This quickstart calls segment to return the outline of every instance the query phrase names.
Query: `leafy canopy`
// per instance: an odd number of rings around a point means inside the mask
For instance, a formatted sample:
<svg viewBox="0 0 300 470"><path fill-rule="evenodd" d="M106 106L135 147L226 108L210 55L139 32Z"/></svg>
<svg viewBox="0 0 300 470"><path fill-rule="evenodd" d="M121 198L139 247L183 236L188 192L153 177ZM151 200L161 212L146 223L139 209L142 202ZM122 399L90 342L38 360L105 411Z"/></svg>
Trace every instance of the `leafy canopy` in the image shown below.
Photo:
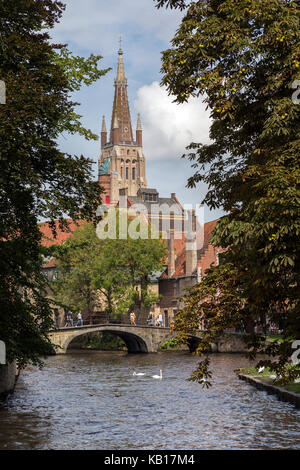
<svg viewBox="0 0 300 470"><path fill-rule="evenodd" d="M203 201L211 208L223 208L228 214L219 221L214 233L213 242L224 249L223 265L210 270L202 284L192 289L185 299L187 306L181 315L197 320L196 303L203 314L208 315L211 308L215 319L210 321L211 335L249 320L263 332L271 324L284 329L285 341L280 345L274 345L272 350L265 346L264 337L252 335L253 352L265 352L278 358L272 366L284 375L283 366L291 356L291 340L300 337L299 290L299 200L300 106L292 99L294 84L300 77L299 30L299 2L291 0L239 0L206 0L191 2L159 0L156 5L185 9L184 17L172 41L172 47L162 53L163 83L180 104L192 96L202 97L211 111L210 144L191 143L187 149L194 172L187 185L192 188L199 182L207 183L208 190ZM194 378L201 380L208 371L208 362L205 361ZM224 287L221 276L229 276L233 281ZM177 328L182 330L182 322L178 319ZM226 292L228 302L222 303Z"/></svg>
<svg viewBox="0 0 300 470"><path fill-rule="evenodd" d="M84 129L74 110L76 104L71 101L70 94L84 83L89 84L104 74L108 70L99 70L97 64L100 56L84 59L73 57L64 46L51 43L49 32L61 18L65 7L60 1L45 0L18 0L11 2L0 0L0 79L5 82L7 91L6 104L0 106L0 316L1 340L5 341L9 360L17 359L21 367L28 362L41 363L39 358L49 347L47 333L52 325L50 305L43 295L46 287L41 271L43 262L40 245L41 235L37 223L42 218L50 220L51 228L55 228L54 219L60 219L61 226L65 225L65 216L75 219L93 219L99 199L99 184L92 182L92 161L82 156L74 156L63 153L58 149L57 138L62 131L79 132L92 138L90 131Z"/></svg>
<svg viewBox="0 0 300 470"><path fill-rule="evenodd" d="M126 314L129 308L143 309L158 299L148 290L152 273L162 270L166 252L166 245L159 239L120 239L119 234L119 224L117 232L117 238L113 239L109 238L99 239L94 225L90 223L76 230L63 246L56 247L54 252L56 256L58 273L57 280L50 284L54 294L55 301L73 310L84 309L91 318L92 312L96 309L104 311L113 316L117 314Z"/></svg>

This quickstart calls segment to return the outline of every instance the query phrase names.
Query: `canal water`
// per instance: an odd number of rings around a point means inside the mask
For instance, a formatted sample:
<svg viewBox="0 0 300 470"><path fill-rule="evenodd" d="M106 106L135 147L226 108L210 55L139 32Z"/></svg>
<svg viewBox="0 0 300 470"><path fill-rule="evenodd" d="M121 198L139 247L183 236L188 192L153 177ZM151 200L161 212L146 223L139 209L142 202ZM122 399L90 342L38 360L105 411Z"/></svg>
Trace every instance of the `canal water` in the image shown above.
<svg viewBox="0 0 300 470"><path fill-rule="evenodd" d="M0 408L0 449L97 449L110 450L135 449L156 450L241 449L300 449L300 411L288 404L239 380L234 373L234 369L247 365L247 360L237 354L212 354L212 367L214 371L213 388L204 391L200 385L185 380L197 362L197 358L186 352L177 352L142 355L130 355L124 352L76 352L65 355L49 357L43 370L31 367L21 373L15 392ZM163 372L162 381L150 377L159 373L161 368ZM134 372L144 372L146 376L133 376Z"/></svg>

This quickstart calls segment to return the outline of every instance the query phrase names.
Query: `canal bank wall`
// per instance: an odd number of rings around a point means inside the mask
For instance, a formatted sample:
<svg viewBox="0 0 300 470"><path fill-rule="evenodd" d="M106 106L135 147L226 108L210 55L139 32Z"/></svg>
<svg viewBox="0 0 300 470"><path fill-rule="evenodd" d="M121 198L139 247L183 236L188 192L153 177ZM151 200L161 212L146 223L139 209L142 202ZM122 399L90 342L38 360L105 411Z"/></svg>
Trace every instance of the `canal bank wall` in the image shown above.
<svg viewBox="0 0 300 470"><path fill-rule="evenodd" d="M18 374L17 369L16 361L12 361L14 362L4 365L0 365L0 399L4 399L8 394L13 392L14 390Z"/></svg>
<svg viewBox="0 0 300 470"><path fill-rule="evenodd" d="M239 334L233 333L226 333L220 337L216 343L211 344L211 352L226 353L244 353L248 350L245 342L243 338L244 336Z"/></svg>
<svg viewBox="0 0 300 470"><path fill-rule="evenodd" d="M300 409L300 394L289 391L282 387L271 384L260 378L247 375L246 374L238 373L239 380L243 380L259 389L259 390L263 390L270 394L273 394L277 396L279 400L293 404L296 408Z"/></svg>

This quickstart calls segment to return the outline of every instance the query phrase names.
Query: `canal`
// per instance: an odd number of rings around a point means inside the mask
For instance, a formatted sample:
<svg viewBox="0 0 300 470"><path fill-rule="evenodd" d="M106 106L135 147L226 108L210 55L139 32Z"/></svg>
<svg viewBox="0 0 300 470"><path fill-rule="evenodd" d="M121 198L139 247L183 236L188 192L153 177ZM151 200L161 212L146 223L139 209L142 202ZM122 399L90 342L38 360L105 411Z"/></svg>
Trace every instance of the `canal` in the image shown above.
<svg viewBox="0 0 300 470"><path fill-rule="evenodd" d="M237 354L212 354L212 364L214 372L213 388L204 391L198 384L185 381L198 359L186 352L178 352L141 355L130 355L124 352L90 352L75 351L63 356L47 357L46 366L43 370L31 367L21 373L15 392L0 408L0 449L101 449L105 450L128 449L168 449L177 450L186 449L300 449L300 411L289 404L278 401L276 397L257 390L236 377L233 370L247 364L246 359ZM152 378L161 368L163 372L162 381ZM133 371L147 374L143 376L134 376Z"/></svg>

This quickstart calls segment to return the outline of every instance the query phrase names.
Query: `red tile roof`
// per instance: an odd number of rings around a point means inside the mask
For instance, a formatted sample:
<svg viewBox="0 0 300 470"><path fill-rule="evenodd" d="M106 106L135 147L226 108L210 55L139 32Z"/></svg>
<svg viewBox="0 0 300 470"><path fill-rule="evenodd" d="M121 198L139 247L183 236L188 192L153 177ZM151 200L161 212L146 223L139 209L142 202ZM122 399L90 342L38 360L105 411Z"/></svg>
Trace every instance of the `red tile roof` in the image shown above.
<svg viewBox="0 0 300 470"><path fill-rule="evenodd" d="M54 236L51 228L47 222L39 224L39 228L42 234L42 240L41 242L43 246L48 247L55 245L62 245L71 235L72 237L74 230L88 222L82 220L76 221L71 220L73 219L65 219L68 223L68 228L65 228L63 232L59 225L59 220L55 221L56 236ZM56 265L56 258L52 257L42 268L54 268Z"/></svg>
<svg viewBox="0 0 300 470"><path fill-rule="evenodd" d="M59 221L57 220L55 221L56 237L54 237L52 230L47 221L46 222L39 224L39 228L42 233L42 246L49 247L53 245L60 245L64 243L73 233L75 229L87 223L88 222L80 220L75 222L71 219L66 219L69 225L63 232L59 226Z"/></svg>
<svg viewBox="0 0 300 470"><path fill-rule="evenodd" d="M216 219L216 220L211 221L204 224L204 246L208 245L209 242L212 236L212 233L217 224L219 220L220 219Z"/></svg>

